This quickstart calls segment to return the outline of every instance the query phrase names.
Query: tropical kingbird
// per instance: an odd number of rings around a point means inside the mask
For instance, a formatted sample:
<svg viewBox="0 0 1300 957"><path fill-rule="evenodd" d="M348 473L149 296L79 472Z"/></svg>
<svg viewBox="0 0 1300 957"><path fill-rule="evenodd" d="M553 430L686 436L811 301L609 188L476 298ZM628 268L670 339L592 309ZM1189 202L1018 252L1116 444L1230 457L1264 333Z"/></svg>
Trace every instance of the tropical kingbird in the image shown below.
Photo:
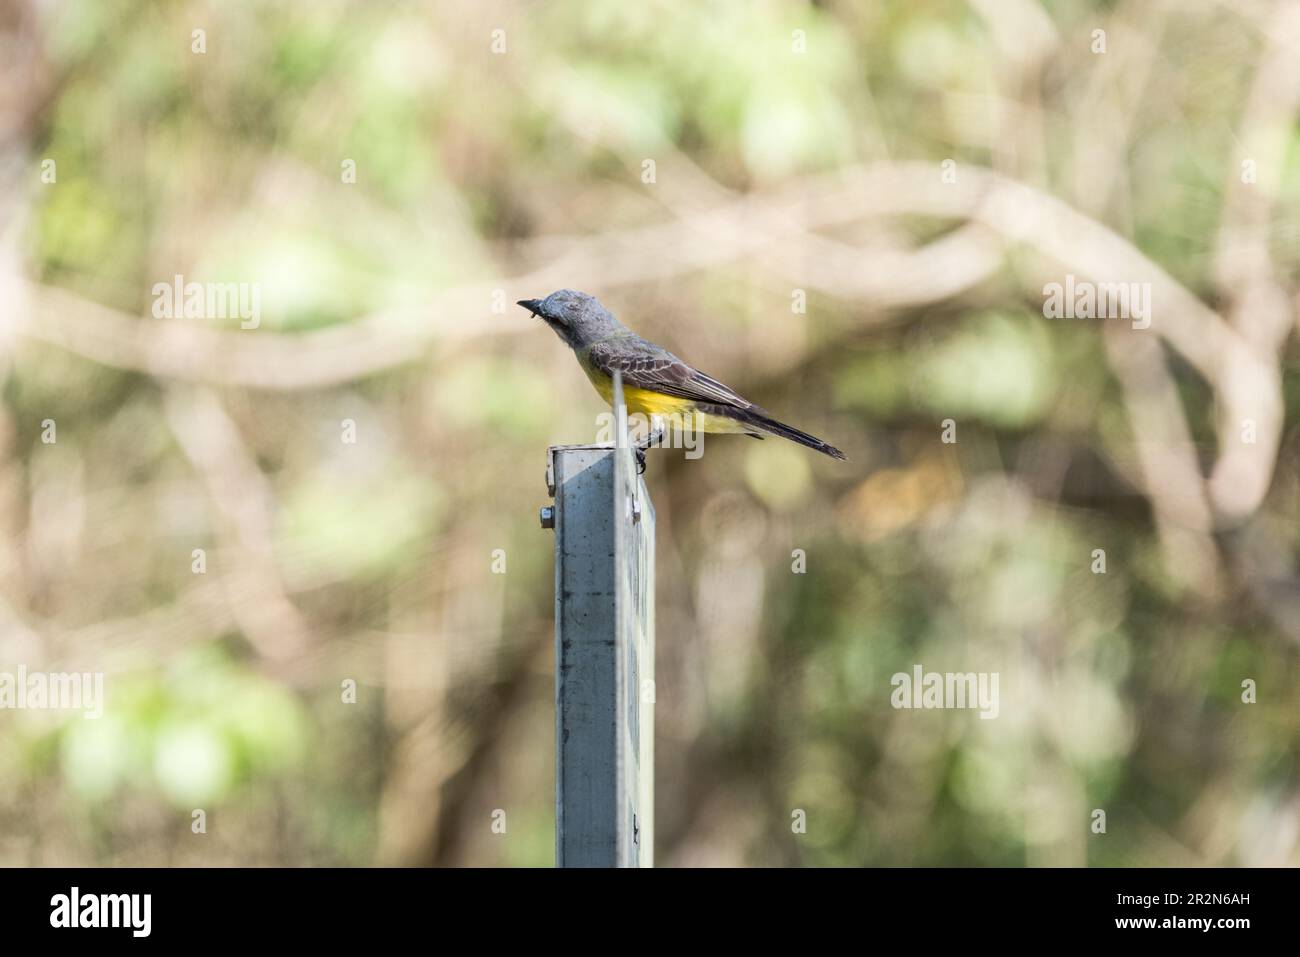
<svg viewBox="0 0 1300 957"><path fill-rule="evenodd" d="M574 351L582 368L606 403L612 401L614 371L621 372L627 412L678 420L688 417L700 431L714 433L739 433L762 439L765 433L783 437L840 460L847 458L840 450L809 434L781 422L722 383L685 363L667 350L636 335L615 318L594 296L564 288L541 300L522 300L517 303L545 321Z"/></svg>

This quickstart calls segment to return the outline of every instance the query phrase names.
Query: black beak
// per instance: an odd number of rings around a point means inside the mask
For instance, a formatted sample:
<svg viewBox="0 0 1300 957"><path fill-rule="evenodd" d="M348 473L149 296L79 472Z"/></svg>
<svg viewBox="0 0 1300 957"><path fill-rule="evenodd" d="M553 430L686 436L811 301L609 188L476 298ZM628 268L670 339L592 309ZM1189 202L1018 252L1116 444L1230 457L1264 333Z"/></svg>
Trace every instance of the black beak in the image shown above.
<svg viewBox="0 0 1300 957"><path fill-rule="evenodd" d="M517 304L527 309L536 316L536 315L540 315L540 309L541 301L533 299L534 300L521 300L517 302Z"/></svg>

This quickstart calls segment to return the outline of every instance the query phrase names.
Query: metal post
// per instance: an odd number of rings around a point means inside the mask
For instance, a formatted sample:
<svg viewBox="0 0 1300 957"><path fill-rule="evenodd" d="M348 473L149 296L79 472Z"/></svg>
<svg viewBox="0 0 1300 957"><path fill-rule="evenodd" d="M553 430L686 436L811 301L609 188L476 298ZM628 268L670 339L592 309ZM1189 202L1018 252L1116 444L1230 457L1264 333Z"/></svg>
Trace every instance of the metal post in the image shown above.
<svg viewBox="0 0 1300 957"><path fill-rule="evenodd" d="M548 489L555 499L555 507L543 510L543 524L555 529L556 613L557 866L637 867L653 865L654 549L654 511L644 482L638 474L622 403L621 382L615 381L616 436L613 445L554 446L548 449Z"/></svg>

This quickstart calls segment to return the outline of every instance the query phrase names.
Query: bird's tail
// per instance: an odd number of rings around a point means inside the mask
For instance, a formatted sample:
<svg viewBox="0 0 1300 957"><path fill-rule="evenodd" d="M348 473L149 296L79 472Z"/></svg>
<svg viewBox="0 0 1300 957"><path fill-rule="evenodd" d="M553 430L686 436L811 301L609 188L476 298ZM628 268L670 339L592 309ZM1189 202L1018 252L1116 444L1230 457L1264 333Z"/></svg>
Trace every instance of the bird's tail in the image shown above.
<svg viewBox="0 0 1300 957"><path fill-rule="evenodd" d="M782 437L840 460L848 460L843 452L816 437L777 420L766 414L752 408L743 410L737 409L727 410L730 416L740 422L770 434Z"/></svg>

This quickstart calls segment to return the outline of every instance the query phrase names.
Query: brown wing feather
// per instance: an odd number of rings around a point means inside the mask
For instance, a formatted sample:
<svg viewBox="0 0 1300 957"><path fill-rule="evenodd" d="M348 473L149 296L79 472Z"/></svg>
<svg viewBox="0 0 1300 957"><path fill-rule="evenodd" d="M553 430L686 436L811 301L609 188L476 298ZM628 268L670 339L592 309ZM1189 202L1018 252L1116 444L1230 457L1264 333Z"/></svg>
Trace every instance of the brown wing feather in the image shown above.
<svg viewBox="0 0 1300 957"><path fill-rule="evenodd" d="M625 384L682 398L718 403L742 409L754 408L753 404L719 381L692 367L664 349L639 338L622 338L595 343L590 347L589 358L596 366L609 374L619 370Z"/></svg>

